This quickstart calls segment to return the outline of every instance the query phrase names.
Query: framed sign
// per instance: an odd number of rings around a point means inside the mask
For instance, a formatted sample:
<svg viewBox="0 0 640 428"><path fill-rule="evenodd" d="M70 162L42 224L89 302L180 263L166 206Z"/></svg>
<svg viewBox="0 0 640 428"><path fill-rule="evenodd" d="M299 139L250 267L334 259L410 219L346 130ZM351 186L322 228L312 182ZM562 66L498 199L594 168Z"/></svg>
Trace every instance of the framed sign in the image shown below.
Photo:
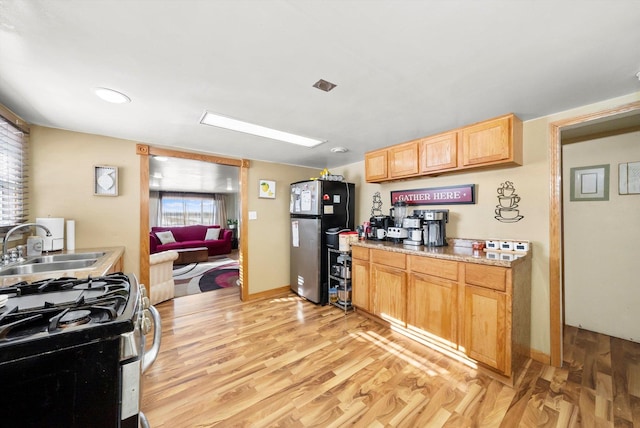
<svg viewBox="0 0 640 428"><path fill-rule="evenodd" d="M113 166L94 166L94 195L103 196L118 196L118 168Z"/></svg>
<svg viewBox="0 0 640 428"><path fill-rule="evenodd" d="M456 204L475 204L475 184L466 185L430 188L396 191L391 191L391 206L396 202L405 202L409 205L433 205Z"/></svg>

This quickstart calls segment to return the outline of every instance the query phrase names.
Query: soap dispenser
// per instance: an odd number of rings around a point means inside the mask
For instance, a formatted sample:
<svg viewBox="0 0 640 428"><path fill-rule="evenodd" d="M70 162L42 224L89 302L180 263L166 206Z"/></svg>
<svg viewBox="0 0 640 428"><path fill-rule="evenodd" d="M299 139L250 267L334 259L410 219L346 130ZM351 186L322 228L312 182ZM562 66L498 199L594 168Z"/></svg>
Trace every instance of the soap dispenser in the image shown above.
<svg viewBox="0 0 640 428"><path fill-rule="evenodd" d="M42 254L43 244L43 238L39 236L32 236L27 237L27 257L35 256L39 256Z"/></svg>

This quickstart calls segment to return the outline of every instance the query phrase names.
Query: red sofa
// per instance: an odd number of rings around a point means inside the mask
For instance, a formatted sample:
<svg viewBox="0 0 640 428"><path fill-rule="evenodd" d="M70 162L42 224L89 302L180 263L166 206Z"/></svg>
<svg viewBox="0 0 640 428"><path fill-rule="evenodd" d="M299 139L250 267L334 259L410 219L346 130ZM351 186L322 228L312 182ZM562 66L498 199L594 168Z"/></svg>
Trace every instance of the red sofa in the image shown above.
<svg viewBox="0 0 640 428"><path fill-rule="evenodd" d="M232 246L232 238L233 234L232 230L225 229L221 229L219 235L218 239L208 240L204 240L208 229L220 229L220 225L191 225L187 226L161 227L152 227L150 234L150 254L156 253L168 250L174 250L188 248L207 247L209 256L227 254L231 252ZM172 233L175 242L165 242L164 245L157 235L158 232L168 232Z"/></svg>

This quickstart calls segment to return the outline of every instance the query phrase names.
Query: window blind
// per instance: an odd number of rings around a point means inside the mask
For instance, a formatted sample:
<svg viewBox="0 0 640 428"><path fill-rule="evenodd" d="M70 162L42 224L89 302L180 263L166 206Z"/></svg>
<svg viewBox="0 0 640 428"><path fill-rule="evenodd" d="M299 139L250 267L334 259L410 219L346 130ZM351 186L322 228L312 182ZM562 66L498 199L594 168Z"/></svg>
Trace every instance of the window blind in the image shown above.
<svg viewBox="0 0 640 428"><path fill-rule="evenodd" d="M0 232L6 232L9 228L27 221L28 217L28 178L27 171L28 165L28 150L27 146L28 136L21 130L4 117L0 115Z"/></svg>

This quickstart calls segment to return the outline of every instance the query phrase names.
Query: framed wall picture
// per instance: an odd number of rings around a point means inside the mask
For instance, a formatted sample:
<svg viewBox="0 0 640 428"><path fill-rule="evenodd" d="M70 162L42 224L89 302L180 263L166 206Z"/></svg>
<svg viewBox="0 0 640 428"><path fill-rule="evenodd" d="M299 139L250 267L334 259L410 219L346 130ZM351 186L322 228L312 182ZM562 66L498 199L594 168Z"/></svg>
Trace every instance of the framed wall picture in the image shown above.
<svg viewBox="0 0 640 428"><path fill-rule="evenodd" d="M276 182L269 180L259 180L259 198L275 199L276 195Z"/></svg>
<svg viewBox="0 0 640 428"><path fill-rule="evenodd" d="M640 162L619 163L619 195L640 194Z"/></svg>
<svg viewBox="0 0 640 428"><path fill-rule="evenodd" d="M94 166L94 195L101 196L118 196L118 168L114 166L106 166L101 165L97 166Z"/></svg>
<svg viewBox="0 0 640 428"><path fill-rule="evenodd" d="M606 165L599 165L583 167L570 168L570 201L609 201L609 164Z"/></svg>

